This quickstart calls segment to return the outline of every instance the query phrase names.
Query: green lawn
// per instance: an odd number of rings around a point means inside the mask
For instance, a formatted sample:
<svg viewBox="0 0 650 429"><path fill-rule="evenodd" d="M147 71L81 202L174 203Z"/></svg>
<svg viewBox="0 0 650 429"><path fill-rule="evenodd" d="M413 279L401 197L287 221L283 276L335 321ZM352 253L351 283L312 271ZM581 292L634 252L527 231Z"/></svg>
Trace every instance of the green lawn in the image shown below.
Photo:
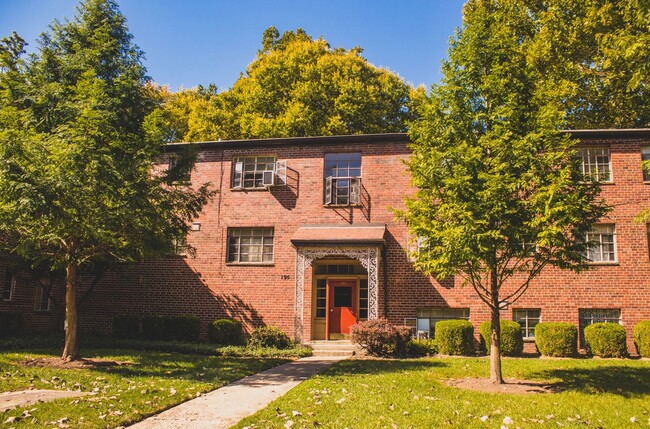
<svg viewBox="0 0 650 429"><path fill-rule="evenodd" d="M96 392L95 395L36 404L0 413L0 427L33 428L46 428L59 427L59 421L71 428L111 428L132 423L194 397L200 392L207 392L235 380L288 361L287 359L267 358L240 358L190 355L160 352L106 349L84 349L81 354L88 358L96 357L119 361L131 361L133 365L102 367L91 369L63 369L24 367L17 363L28 357L32 358L60 356L60 348L34 352L16 351L0 353L0 391L12 391L26 389L32 386L39 389L66 389ZM25 412L31 416L12 424L3 424L8 418L21 416Z"/></svg>
<svg viewBox="0 0 650 429"><path fill-rule="evenodd" d="M341 362L320 375L303 383L261 411L241 422L237 427L262 428L442 428L499 428L503 425L509 429L522 428L650 428L650 361L582 359L503 359L504 376L508 377L556 382L564 390L559 393L528 395L482 393L445 386L441 381L447 378L488 377L488 362L486 358L434 358L418 360L353 360ZM512 419L512 423L504 425L505 417Z"/></svg>

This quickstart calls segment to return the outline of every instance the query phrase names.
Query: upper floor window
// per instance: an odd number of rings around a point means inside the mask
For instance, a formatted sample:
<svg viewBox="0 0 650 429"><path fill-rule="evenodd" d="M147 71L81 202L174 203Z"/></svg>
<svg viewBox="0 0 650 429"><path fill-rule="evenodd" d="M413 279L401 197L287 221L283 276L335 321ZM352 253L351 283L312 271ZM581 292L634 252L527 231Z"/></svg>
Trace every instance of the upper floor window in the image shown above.
<svg viewBox="0 0 650 429"><path fill-rule="evenodd" d="M325 204L330 205L354 205L361 204L361 153L331 153L325 155Z"/></svg>
<svg viewBox="0 0 650 429"><path fill-rule="evenodd" d="M227 262L232 263L269 263L273 262L274 237L274 228L230 228L228 231L228 243Z"/></svg>
<svg viewBox="0 0 650 429"><path fill-rule="evenodd" d="M244 188L248 189L265 188L275 184L276 166L276 157L272 156L254 156L250 157L238 157L233 160L233 170L231 188Z"/></svg>
<svg viewBox="0 0 650 429"><path fill-rule="evenodd" d="M16 274L11 271L6 271L5 274L4 285L2 293L2 301L12 301L15 290L16 282Z"/></svg>
<svg viewBox="0 0 650 429"><path fill-rule="evenodd" d="M650 147L643 147L641 150L641 154L642 162L645 161L650 161ZM650 171L642 165L643 177L644 182L650 182Z"/></svg>
<svg viewBox="0 0 650 429"><path fill-rule="evenodd" d="M612 178L610 160L610 155L609 148L578 148L577 153L581 160L581 171L585 179L600 182L612 182Z"/></svg>
<svg viewBox="0 0 650 429"><path fill-rule="evenodd" d="M591 262L616 262L615 227L614 225L595 225L593 231L587 234L586 240L589 245L585 257Z"/></svg>

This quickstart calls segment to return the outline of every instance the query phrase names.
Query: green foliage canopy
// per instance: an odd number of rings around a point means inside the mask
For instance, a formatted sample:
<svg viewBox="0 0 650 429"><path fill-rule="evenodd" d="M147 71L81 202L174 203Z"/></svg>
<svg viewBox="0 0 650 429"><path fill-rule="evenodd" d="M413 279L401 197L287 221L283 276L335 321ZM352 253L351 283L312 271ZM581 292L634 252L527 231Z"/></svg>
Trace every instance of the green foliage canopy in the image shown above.
<svg viewBox="0 0 650 429"><path fill-rule="evenodd" d="M375 67L362 57L360 48L349 49L333 48L322 38L314 39L301 30L285 32L281 37L274 26L264 32L261 49L246 71L229 90L219 93L214 86L181 91L168 97L164 108L167 119L161 123L176 131L173 137L188 141L326 135L392 132L406 131L406 121L414 118L414 109L424 97L424 88L414 90L399 77L388 70Z"/></svg>
<svg viewBox="0 0 650 429"><path fill-rule="evenodd" d="M565 116L562 104L549 96L542 72L531 64L529 53L538 28L535 16L520 0L471 0L464 6L464 22L451 43L448 60L444 63L442 84L433 87L429 101L423 108L423 116L410 130L413 152L409 167L417 193L406 200L406 210L400 213L412 232L424 244L415 255L417 268L440 277L458 275L471 285L492 311L492 381L501 382L499 350L499 309L503 301L513 302L525 292L531 281L547 265L579 270L586 266L583 254L586 249L585 235L609 209L599 197L599 186L580 177L571 138L558 132ZM501 294L501 288L509 279L520 282Z"/></svg>
<svg viewBox="0 0 650 429"><path fill-rule="evenodd" d="M178 171L154 173L156 163L162 155L163 147L155 134L148 134L143 127L146 118L155 107L156 100L141 60L142 54L135 45L116 3L111 0L87 0L79 5L73 21L55 22L40 38L38 53L26 60L22 56L25 44L16 33L0 42L0 218L0 233L9 239L8 251L21 256L35 265L46 264L52 270L65 269L67 273L67 291L74 291L79 269L120 262L134 261L171 251L173 238L187 233L189 221L196 217L211 195L206 184L196 189L177 185L173 179ZM66 299L67 313L74 312L74 321L67 316L68 332L76 333L76 309L74 293ZM70 346L66 335L66 358L77 358L76 344ZM185 163L186 172L192 167Z"/></svg>

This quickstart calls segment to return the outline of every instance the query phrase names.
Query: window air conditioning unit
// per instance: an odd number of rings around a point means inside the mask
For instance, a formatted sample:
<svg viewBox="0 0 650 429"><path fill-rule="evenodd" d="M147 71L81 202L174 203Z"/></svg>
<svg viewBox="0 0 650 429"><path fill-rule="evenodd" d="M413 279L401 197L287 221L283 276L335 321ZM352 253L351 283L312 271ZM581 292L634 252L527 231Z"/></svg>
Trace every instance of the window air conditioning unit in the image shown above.
<svg viewBox="0 0 650 429"><path fill-rule="evenodd" d="M262 185L268 188L269 187L286 185L287 163L286 159L281 161L276 161L274 170L264 171L262 177Z"/></svg>
<svg viewBox="0 0 650 429"><path fill-rule="evenodd" d="M275 185L276 171L272 171L268 170L270 171L264 171L263 173L262 182L263 186L267 187L271 187Z"/></svg>

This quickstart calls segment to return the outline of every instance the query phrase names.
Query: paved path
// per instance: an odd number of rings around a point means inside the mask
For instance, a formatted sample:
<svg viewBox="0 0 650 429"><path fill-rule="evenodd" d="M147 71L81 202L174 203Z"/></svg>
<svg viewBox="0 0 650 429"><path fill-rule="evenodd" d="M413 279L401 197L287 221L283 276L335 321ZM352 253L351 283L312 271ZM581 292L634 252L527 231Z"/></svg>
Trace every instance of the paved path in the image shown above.
<svg viewBox="0 0 650 429"><path fill-rule="evenodd" d="M174 429L178 428L189 429L226 429L237 423L242 419L265 407L271 402L281 396L300 383L346 357L308 357L291 362L239 380L200 397L186 402L135 424L129 429Z"/></svg>

